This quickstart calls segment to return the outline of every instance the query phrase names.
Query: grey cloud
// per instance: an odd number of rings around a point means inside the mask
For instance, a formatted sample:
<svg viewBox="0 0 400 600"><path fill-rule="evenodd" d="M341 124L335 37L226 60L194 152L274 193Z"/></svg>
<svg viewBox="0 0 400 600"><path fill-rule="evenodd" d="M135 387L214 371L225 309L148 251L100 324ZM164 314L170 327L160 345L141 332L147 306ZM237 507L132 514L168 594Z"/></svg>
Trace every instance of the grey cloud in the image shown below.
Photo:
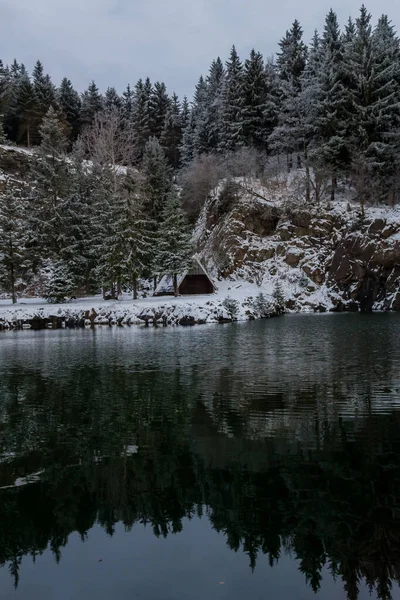
<svg viewBox="0 0 400 600"><path fill-rule="evenodd" d="M243 59L253 46L267 56L276 51L278 42L295 18L299 19L304 29L306 40L310 40L314 29L322 29L324 18L330 7L337 11L341 23L345 23L349 15L356 16L362 0L316 0L300 3L296 0L73 0L0 0L0 57L8 63L15 57L30 69L39 57L57 84L65 74L81 92L93 77L102 90L112 84L121 92L128 83L134 84L139 77L150 76L152 80L164 80L170 91L191 95L198 76L206 73L212 59L219 55L226 61L231 45L235 44ZM368 7L376 20L382 12L387 12L397 27L400 20L400 6L396 0L370 0Z"/></svg>

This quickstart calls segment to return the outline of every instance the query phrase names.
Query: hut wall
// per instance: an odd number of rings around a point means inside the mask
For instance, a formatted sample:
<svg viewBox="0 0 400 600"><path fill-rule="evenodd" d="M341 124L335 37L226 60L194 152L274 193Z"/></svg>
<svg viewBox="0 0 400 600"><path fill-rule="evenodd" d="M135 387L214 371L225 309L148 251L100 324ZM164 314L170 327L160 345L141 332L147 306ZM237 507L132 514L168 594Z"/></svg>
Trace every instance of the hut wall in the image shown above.
<svg viewBox="0 0 400 600"><path fill-rule="evenodd" d="M214 291L213 284L205 274L188 274L183 280L179 288L179 293L183 295L198 294L212 294Z"/></svg>

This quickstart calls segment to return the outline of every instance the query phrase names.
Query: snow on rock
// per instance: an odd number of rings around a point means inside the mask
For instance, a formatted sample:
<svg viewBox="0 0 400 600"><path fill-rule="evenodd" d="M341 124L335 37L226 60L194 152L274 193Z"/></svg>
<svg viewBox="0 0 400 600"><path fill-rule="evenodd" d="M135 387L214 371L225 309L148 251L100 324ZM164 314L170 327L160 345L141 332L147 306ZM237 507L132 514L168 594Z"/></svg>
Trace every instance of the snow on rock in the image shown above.
<svg viewBox="0 0 400 600"><path fill-rule="evenodd" d="M352 191L343 185L338 191L335 202L326 197L318 203L312 201L307 204L297 187L302 175L300 170L278 180L266 182L248 181L226 212L221 214L218 187L209 197L197 225L196 233L202 261L214 277L218 276L231 281L257 283L264 293L272 294L277 282L281 286L287 309L293 311L358 310L400 310L400 207L377 206L365 207L365 215L361 214L360 205L352 201Z"/></svg>

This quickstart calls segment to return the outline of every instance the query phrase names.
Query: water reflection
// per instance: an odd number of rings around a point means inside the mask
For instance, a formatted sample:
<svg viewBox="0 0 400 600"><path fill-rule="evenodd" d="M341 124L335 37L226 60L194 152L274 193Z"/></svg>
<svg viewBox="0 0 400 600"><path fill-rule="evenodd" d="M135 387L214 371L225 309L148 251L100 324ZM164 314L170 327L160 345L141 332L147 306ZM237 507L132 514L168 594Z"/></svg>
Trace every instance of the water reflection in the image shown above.
<svg viewBox="0 0 400 600"><path fill-rule="evenodd" d="M263 554L275 566L287 551L298 560L305 582L316 592L324 590L322 575L327 567L341 582L349 600L356 599L365 581L378 598L390 598L392 585L400 582L400 351L395 342L400 332L398 316L301 318L226 328L206 328L187 331L51 332L1 338L0 357L0 565L7 565L17 585L23 556L41 554L49 547L58 561L71 533L78 532L84 541L96 523L112 536L121 522L128 531L137 523L148 524L158 538L181 532L185 519L207 519L233 552L246 552L251 570Z"/></svg>

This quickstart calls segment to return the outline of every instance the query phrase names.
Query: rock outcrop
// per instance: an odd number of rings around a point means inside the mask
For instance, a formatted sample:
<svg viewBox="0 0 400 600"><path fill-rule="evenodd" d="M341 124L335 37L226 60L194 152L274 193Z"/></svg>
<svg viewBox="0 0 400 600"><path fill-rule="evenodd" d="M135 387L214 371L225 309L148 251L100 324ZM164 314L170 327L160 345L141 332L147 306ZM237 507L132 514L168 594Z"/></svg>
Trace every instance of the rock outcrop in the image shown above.
<svg viewBox="0 0 400 600"><path fill-rule="evenodd" d="M361 215L359 206L349 200L307 206L302 202L264 192L265 198L261 197L260 186L253 195L247 187L227 213L216 218L217 190L207 203L197 230L202 257L217 276L224 278L243 279L258 283L263 290L271 293L278 280L283 285L287 306L293 310L400 310L400 206L392 207L379 206L365 208L365 215Z"/></svg>

